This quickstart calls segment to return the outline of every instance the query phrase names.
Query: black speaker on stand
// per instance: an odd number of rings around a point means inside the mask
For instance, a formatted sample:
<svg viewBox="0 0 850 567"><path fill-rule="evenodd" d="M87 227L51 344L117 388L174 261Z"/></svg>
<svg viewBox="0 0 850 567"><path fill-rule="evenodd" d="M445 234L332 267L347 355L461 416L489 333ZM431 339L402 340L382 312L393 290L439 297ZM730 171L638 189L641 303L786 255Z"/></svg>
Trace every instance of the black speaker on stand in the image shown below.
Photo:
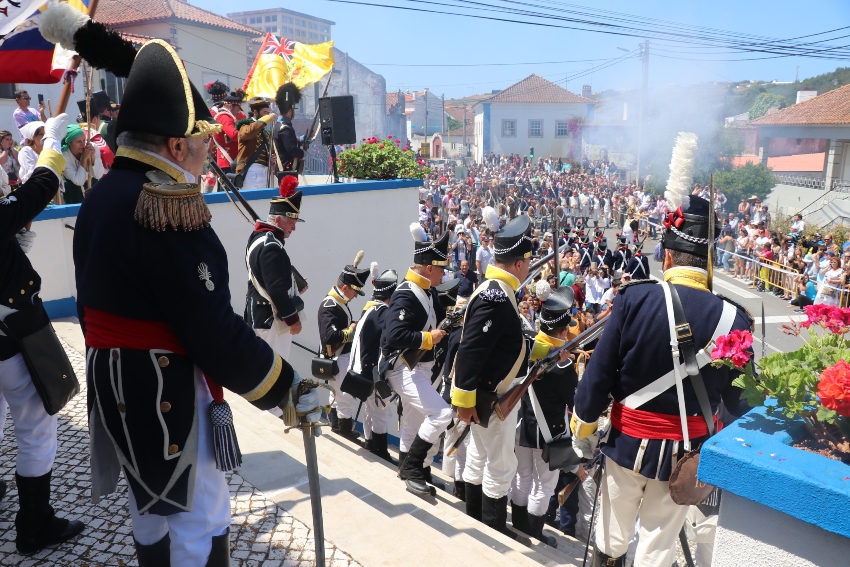
<svg viewBox="0 0 850 567"><path fill-rule="evenodd" d="M324 97L319 99L319 108L321 127L322 144L328 146L332 160L333 170L333 183L339 182L335 145L340 144L355 144L357 140L356 136L354 114L354 103L353 96Z"/></svg>

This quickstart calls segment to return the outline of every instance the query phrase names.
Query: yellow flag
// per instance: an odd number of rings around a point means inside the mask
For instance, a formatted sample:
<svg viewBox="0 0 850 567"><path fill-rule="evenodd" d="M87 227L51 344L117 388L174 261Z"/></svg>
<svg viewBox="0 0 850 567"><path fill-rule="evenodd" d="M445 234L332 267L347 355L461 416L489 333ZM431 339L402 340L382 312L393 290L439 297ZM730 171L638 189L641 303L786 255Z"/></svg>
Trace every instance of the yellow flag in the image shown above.
<svg viewBox="0 0 850 567"><path fill-rule="evenodd" d="M288 82L294 83L299 89L318 81L332 69L334 63L333 52L333 41L317 44L305 44L284 38L278 38L268 33L248 74L243 87L249 97L275 97L279 87Z"/></svg>

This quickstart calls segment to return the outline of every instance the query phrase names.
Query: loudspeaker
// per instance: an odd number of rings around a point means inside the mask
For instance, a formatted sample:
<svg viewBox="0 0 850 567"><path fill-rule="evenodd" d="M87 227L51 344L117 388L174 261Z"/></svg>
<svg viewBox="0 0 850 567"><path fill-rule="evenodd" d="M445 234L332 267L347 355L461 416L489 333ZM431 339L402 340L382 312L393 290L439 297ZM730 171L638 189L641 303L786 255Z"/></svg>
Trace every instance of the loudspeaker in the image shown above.
<svg viewBox="0 0 850 567"><path fill-rule="evenodd" d="M353 96L338 96L334 97L319 98L319 107L323 144L327 145L334 144L357 144L354 115L354 103ZM329 130L329 136L325 136L325 130Z"/></svg>

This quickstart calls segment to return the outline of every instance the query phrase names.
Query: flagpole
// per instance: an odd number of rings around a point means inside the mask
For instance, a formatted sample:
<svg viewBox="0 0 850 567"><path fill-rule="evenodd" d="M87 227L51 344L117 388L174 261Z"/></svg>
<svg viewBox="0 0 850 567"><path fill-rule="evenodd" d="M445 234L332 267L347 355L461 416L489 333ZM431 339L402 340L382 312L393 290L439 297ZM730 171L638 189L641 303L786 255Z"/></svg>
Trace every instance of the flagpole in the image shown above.
<svg viewBox="0 0 850 567"><path fill-rule="evenodd" d="M73 84L73 79L66 73L66 78L60 98L57 105L56 113L57 115L65 112L67 105L69 101ZM99 0L90 0L88 15L93 20L98 6ZM80 56L75 54L72 59L71 65L68 70L76 72L79 67L81 60Z"/></svg>

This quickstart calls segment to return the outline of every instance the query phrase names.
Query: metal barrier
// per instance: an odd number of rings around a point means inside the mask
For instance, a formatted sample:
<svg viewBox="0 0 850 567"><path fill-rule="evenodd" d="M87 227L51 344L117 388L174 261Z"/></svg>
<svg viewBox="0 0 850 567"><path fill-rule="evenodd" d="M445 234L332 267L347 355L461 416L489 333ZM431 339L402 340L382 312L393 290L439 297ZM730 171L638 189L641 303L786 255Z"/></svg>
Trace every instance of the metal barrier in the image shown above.
<svg viewBox="0 0 850 567"><path fill-rule="evenodd" d="M850 181L838 179L834 179L829 183L823 178L801 175L786 174L776 173L775 176L778 182L783 184L801 187L817 189L823 190L828 189L844 193L850 193Z"/></svg>

